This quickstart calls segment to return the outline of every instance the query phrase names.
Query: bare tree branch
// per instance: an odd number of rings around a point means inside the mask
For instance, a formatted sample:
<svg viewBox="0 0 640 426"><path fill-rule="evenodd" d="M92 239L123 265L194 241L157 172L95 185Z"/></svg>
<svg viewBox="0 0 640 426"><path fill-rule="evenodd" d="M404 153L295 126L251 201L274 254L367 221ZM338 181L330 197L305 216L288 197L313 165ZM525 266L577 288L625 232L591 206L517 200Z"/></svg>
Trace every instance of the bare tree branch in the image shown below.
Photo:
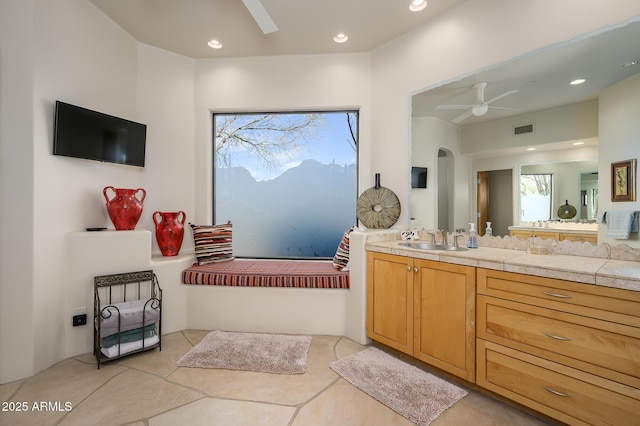
<svg viewBox="0 0 640 426"><path fill-rule="evenodd" d="M305 142L315 135L315 130L323 125L323 117L319 114L265 114L261 115L216 115L215 132L215 153L218 164L226 165L230 164L230 155L234 149L244 149L249 153L255 155L268 167L273 169L278 168L284 159L294 157L304 148Z"/></svg>

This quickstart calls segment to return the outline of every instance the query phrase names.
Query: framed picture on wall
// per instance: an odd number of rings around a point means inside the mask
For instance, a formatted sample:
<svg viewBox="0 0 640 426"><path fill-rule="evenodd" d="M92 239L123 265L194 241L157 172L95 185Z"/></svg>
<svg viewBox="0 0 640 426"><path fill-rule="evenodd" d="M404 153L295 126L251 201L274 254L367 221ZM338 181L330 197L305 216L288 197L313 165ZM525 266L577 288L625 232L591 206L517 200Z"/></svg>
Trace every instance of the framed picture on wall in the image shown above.
<svg viewBox="0 0 640 426"><path fill-rule="evenodd" d="M611 197L613 202L622 201L636 201L636 159L635 159L611 163Z"/></svg>

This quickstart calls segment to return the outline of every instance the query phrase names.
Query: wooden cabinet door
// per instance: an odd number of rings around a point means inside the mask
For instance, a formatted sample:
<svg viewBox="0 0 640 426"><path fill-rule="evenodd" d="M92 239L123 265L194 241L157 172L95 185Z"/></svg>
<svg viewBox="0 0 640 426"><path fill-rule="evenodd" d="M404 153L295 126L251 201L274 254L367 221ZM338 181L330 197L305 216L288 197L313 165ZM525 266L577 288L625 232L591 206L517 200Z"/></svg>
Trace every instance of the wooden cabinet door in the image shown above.
<svg viewBox="0 0 640 426"><path fill-rule="evenodd" d="M414 300L415 330L414 353L415 357L436 367L472 382L475 380L475 268L416 259L413 267L418 269L414 280Z"/></svg>
<svg viewBox="0 0 640 426"><path fill-rule="evenodd" d="M534 231L534 236L537 237L544 239L554 239L558 242L560 234L559 232L549 231Z"/></svg>
<svg viewBox="0 0 640 426"><path fill-rule="evenodd" d="M589 234L567 233L560 233L560 240L568 240L582 242L590 242L597 245L597 235Z"/></svg>
<svg viewBox="0 0 640 426"><path fill-rule="evenodd" d="M410 355L413 354L413 259L405 257L379 253L368 252L367 259L367 336L374 340Z"/></svg>
<svg viewBox="0 0 640 426"><path fill-rule="evenodd" d="M527 230L510 230L510 236L513 236L522 239L526 239L532 236L533 236L532 232Z"/></svg>

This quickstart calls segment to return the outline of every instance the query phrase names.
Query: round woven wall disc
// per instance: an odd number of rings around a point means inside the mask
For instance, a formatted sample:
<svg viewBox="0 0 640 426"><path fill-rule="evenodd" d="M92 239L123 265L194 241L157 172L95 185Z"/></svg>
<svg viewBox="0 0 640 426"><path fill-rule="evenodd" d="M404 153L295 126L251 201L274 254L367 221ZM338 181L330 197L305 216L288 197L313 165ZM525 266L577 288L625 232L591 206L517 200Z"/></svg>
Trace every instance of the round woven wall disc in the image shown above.
<svg viewBox="0 0 640 426"><path fill-rule="evenodd" d="M364 226L371 229L386 229L391 227L399 218L401 209L399 200L394 192L387 188L383 187L374 187L366 190L362 193L358 199L357 206L357 216Z"/></svg>
<svg viewBox="0 0 640 426"><path fill-rule="evenodd" d="M560 206L557 211L557 216L561 219L571 219L575 217L577 213L576 209L574 206L570 205L568 203Z"/></svg>

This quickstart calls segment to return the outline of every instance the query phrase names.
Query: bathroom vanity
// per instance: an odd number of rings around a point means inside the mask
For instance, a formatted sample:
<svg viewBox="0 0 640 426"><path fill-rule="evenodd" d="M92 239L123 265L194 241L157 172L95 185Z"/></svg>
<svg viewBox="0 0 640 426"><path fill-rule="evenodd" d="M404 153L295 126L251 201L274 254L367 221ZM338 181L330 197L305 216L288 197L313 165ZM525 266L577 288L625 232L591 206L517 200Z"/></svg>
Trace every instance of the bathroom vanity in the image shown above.
<svg viewBox="0 0 640 426"><path fill-rule="evenodd" d="M541 413L568 424L634 424L640 417L640 262L565 255L536 255L520 250L484 247L474 250L446 252L437 250L421 250L400 246L398 240L367 244L367 334L372 339Z"/></svg>

